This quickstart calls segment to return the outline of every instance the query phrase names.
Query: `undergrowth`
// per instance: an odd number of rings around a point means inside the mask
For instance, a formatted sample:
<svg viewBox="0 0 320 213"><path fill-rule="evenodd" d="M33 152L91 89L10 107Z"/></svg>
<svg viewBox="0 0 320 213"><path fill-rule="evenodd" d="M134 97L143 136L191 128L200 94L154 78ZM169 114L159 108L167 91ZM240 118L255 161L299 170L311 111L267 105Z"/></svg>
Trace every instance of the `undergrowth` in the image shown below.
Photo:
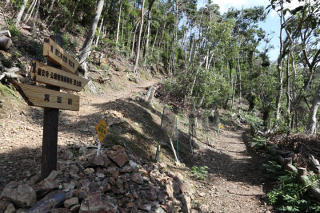
<svg viewBox="0 0 320 213"><path fill-rule="evenodd" d="M208 168L207 166L203 166L197 167L199 166L193 166L191 170L191 173L197 178L201 180L203 180L207 177L208 173Z"/></svg>
<svg viewBox="0 0 320 213"><path fill-rule="evenodd" d="M267 194L268 199L268 203L275 207L276 212L320 212L320 203L318 202L308 195L308 186L302 186L297 180L295 174L282 170L280 165L273 161L269 161L268 163L264 164L266 171L274 177L276 178L276 183L275 187L272 191ZM318 184L318 178L315 177L315 175L311 175L310 179L312 180L312 184Z"/></svg>

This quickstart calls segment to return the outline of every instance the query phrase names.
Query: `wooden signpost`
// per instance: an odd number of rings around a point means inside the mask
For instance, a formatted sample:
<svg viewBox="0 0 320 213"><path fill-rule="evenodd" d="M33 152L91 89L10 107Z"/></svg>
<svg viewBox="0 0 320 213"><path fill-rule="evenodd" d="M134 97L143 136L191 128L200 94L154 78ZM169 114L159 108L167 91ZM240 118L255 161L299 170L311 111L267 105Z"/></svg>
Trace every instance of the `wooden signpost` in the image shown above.
<svg viewBox="0 0 320 213"><path fill-rule="evenodd" d="M60 69L55 68L51 66L48 66L37 61L33 61L32 64L31 79L37 82L44 83L50 85L57 86L61 88L67 89L75 91L81 91L84 86L88 83L88 80L71 73L63 71Z"/></svg>
<svg viewBox="0 0 320 213"><path fill-rule="evenodd" d="M45 38L43 48L43 55L47 57L48 61L48 66L37 61L32 61L31 79L40 83L46 84L46 88L38 86L34 86L17 82L15 85L27 103L32 106L44 107L43 132L42 154L41 173L41 178L46 178L52 170L56 170L57 162L58 121L59 115L59 109L77 111L79 110L79 96L67 93L60 92L60 87L68 90L79 91L88 83L88 80L78 76L77 71L79 64L73 56L65 51L63 49L60 45L62 40L60 36L55 36L55 42L53 38Z"/></svg>
<svg viewBox="0 0 320 213"><path fill-rule="evenodd" d="M78 71L79 64L76 59L72 55L68 53L53 40L54 39L49 38L45 38L43 48L43 55L47 57L50 60L61 66L67 71L72 73L76 73L77 69Z"/></svg>
<svg viewBox="0 0 320 213"><path fill-rule="evenodd" d="M25 98L26 102L31 106L45 107L49 108L53 108L66 110L79 111L79 96L74 95L60 92L36 86L33 86L25 84L20 83L18 84L21 90L26 97Z"/></svg>

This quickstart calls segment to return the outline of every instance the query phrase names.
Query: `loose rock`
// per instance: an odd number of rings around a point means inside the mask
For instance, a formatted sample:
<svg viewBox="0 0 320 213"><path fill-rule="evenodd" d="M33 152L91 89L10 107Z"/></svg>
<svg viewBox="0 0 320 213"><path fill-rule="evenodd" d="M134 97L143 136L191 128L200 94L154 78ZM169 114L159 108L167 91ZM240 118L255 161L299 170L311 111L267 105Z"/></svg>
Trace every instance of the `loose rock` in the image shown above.
<svg viewBox="0 0 320 213"><path fill-rule="evenodd" d="M4 190L2 192L1 197L4 198L5 198L11 201L17 206L23 208L27 207L31 207L36 201L36 193L33 188L26 184L20 184L16 182L10 182L9 184L5 186Z"/></svg>
<svg viewBox="0 0 320 213"><path fill-rule="evenodd" d="M69 199L68 199L64 201L64 207L69 208L75 205L79 204L79 200L78 197L74 197Z"/></svg>

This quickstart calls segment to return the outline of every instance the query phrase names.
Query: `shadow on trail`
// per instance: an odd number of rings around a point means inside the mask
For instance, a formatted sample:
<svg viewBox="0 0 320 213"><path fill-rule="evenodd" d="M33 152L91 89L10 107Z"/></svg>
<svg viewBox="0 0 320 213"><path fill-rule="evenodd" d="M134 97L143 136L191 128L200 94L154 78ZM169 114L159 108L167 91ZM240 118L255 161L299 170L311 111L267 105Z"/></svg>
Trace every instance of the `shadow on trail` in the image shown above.
<svg viewBox="0 0 320 213"><path fill-rule="evenodd" d="M214 184L218 178L222 178L228 181L235 182L240 182L248 184L254 186L264 186L267 181L262 165L265 160L251 152L248 148L247 144L245 142L246 146L246 150L241 150L237 151L235 147L231 148L229 147L224 148L224 145L217 148L205 148L197 153L192 159L192 161L185 161L186 165L190 168L193 166L207 166L210 182ZM245 132L237 139L243 141L248 139ZM225 143L226 146L231 144L236 145L242 143L230 142L226 141L218 143ZM238 138L233 136L227 138ZM267 191L265 188L262 190ZM237 156L235 159L235 155Z"/></svg>

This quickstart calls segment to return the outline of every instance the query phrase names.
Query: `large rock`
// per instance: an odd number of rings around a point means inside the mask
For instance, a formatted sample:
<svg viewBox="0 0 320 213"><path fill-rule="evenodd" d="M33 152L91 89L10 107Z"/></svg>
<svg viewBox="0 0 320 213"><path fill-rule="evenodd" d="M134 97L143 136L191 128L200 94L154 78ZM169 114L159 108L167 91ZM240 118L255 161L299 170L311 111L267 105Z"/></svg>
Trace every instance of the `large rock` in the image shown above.
<svg viewBox="0 0 320 213"><path fill-rule="evenodd" d="M48 194L42 199L35 204L32 208L28 210L28 213L35 213L50 212L51 210L56 208L62 205L65 200L71 197L72 194L70 193L66 193L58 190L56 191L51 192Z"/></svg>
<svg viewBox="0 0 320 213"><path fill-rule="evenodd" d="M11 201L17 206L22 208L27 207L31 207L36 201L36 193L33 188L26 184L20 184L16 182L9 182L11 183L7 184L1 194L1 198L5 198Z"/></svg>
<svg viewBox="0 0 320 213"><path fill-rule="evenodd" d="M80 213L98 213L102 212L109 213L117 213L119 212L116 206L111 202L103 198L101 195L97 194L91 194L93 195L89 195L81 204L81 206L79 212Z"/></svg>
<svg viewBox="0 0 320 213"><path fill-rule="evenodd" d="M123 167L129 160L127 155L124 149L125 148L119 148L116 150L108 151L108 157L120 167Z"/></svg>
<svg viewBox="0 0 320 213"><path fill-rule="evenodd" d="M53 190L58 188L59 186L56 181L50 178L47 178L43 180L35 186L35 189L38 197L42 197L49 192Z"/></svg>

